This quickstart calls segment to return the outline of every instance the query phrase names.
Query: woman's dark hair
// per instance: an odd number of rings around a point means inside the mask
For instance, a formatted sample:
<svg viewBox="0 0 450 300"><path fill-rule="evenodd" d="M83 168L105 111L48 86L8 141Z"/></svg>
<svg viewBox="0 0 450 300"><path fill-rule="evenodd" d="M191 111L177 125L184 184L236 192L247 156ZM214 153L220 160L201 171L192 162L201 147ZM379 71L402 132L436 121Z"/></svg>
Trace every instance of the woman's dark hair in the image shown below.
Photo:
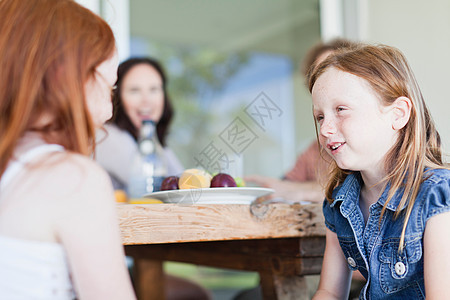
<svg viewBox="0 0 450 300"><path fill-rule="evenodd" d="M167 79L163 69L159 62L151 58L131 58L121 63L118 68L118 77L116 83L116 88L113 95L113 105L114 103L113 118L108 122L116 124L120 128L129 132L137 141L138 137L138 130L134 125L126 113L121 97L122 82L128 72L135 66L145 64L152 66L159 74L162 80L162 86L164 97L164 106L162 116L156 125L157 135L162 146L166 146L166 137L168 133L169 126L174 113L166 88L167 84Z"/></svg>

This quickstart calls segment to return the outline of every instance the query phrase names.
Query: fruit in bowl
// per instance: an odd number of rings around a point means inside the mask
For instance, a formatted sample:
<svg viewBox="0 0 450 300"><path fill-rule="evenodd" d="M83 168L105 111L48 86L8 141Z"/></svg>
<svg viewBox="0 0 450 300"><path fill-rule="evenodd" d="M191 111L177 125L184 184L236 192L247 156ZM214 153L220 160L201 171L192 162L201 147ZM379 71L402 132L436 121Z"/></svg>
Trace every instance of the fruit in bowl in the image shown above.
<svg viewBox="0 0 450 300"><path fill-rule="evenodd" d="M225 173L219 173L213 177L211 181L211 185L209 185L213 188L220 187L237 187L236 181L235 181L233 177Z"/></svg>
<svg viewBox="0 0 450 300"><path fill-rule="evenodd" d="M210 187L211 179L211 175L205 171L198 169L186 169L181 175L178 182L179 188L180 189L189 189L202 188L206 188Z"/></svg>
<svg viewBox="0 0 450 300"><path fill-rule="evenodd" d="M177 176L168 176L170 177L166 177L162 182L161 187L161 191L170 190L178 190L179 188L179 179L181 179Z"/></svg>
<svg viewBox="0 0 450 300"><path fill-rule="evenodd" d="M230 175L225 173L217 173L213 176L204 170L192 168L184 171L179 177L173 176L166 177L163 181L161 185L161 191L184 189L189 189L226 187L242 187L246 185L243 179L239 177L234 178Z"/></svg>
<svg viewBox="0 0 450 300"><path fill-rule="evenodd" d="M235 177L234 179L236 183L237 187L245 187L246 185L246 183L244 179L240 177Z"/></svg>

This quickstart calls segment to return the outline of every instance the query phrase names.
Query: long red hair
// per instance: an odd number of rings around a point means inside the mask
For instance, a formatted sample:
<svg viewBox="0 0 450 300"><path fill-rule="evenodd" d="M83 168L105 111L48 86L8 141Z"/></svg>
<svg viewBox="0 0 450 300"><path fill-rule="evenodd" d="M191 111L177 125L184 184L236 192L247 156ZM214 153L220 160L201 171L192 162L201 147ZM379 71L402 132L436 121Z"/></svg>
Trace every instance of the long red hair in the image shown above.
<svg viewBox="0 0 450 300"><path fill-rule="evenodd" d="M71 0L0 0L0 159L0 176L2 175L18 141L28 131L40 131L47 142L63 145L67 150L86 155L90 153L95 137L95 129L87 108L84 93L84 84L95 75L96 67L109 58L115 52L115 40L111 29L104 20L92 12Z"/></svg>

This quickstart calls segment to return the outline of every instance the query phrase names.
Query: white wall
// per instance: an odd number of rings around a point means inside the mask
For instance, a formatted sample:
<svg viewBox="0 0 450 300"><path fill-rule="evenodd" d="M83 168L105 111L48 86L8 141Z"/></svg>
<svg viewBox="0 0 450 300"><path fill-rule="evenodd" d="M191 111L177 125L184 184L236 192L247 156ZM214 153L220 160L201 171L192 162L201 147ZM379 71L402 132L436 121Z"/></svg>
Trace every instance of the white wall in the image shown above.
<svg viewBox="0 0 450 300"><path fill-rule="evenodd" d="M130 29L129 0L102 0L102 8L101 13L102 17L106 20L111 27L114 33L118 50L119 57L121 61L128 59L130 54Z"/></svg>
<svg viewBox="0 0 450 300"><path fill-rule="evenodd" d="M430 109L442 138L445 151L447 155L446 160L450 162L450 103L450 22L450 0L367 0L367 10L366 14L368 19L364 21L367 27L366 37L367 41L387 44L399 48L406 56L414 71L426 101Z"/></svg>
<svg viewBox="0 0 450 300"><path fill-rule="evenodd" d="M127 59L130 53L130 39L129 4L129 0L75 0L80 4L91 10L105 19L112 28L116 41L119 57L121 61Z"/></svg>
<svg viewBox="0 0 450 300"><path fill-rule="evenodd" d="M76 0L76 2L77 2L85 7L98 14L100 14L100 0Z"/></svg>

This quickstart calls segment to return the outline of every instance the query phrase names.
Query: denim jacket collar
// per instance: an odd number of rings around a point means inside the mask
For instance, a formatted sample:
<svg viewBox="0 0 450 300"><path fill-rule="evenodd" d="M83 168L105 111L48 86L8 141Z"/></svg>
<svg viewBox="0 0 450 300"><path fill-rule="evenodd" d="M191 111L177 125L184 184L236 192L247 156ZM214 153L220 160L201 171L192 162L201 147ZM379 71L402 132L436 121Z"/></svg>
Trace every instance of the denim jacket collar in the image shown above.
<svg viewBox="0 0 450 300"><path fill-rule="evenodd" d="M358 207L359 203L359 197L362 184L363 184L360 172L353 172L348 175L344 181L333 193L333 201L331 207L335 206L338 202L342 202L340 210L344 216L348 216L352 211ZM392 211L396 211L401 199L402 191L398 190L386 206L386 208ZM382 206L385 205L390 187L390 183L388 183L380 198L378 199L377 203Z"/></svg>

